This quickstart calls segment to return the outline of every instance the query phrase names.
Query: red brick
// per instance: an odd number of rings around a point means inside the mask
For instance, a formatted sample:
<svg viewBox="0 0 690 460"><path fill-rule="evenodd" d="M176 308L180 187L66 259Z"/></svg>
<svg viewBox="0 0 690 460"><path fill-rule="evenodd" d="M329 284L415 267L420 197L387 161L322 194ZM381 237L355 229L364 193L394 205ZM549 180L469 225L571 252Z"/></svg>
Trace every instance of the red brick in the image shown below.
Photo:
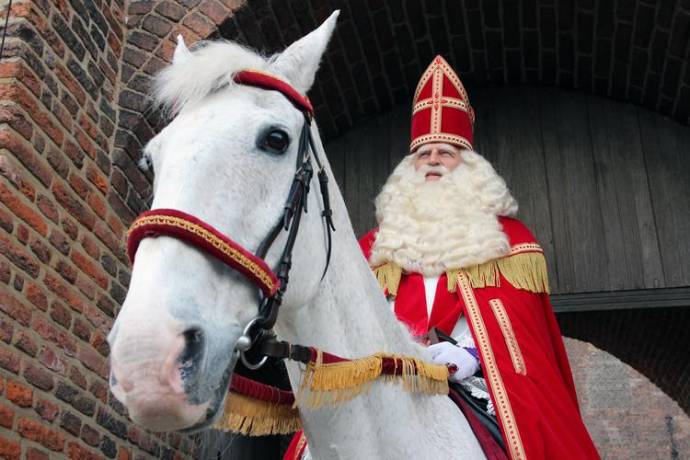
<svg viewBox="0 0 690 460"><path fill-rule="evenodd" d="M85 180L81 178L78 174L71 173L68 180L71 187L77 194L82 200L86 201L87 197L91 191L90 188Z"/></svg>
<svg viewBox="0 0 690 460"><path fill-rule="evenodd" d="M36 195L36 189L26 178L31 173L27 169L26 164L20 164L15 161L15 158L5 155L0 157L0 175L4 176L13 186L31 202L35 201ZM25 163L31 163L32 159L29 152L25 158L22 152L23 144L13 153L22 155L21 160Z"/></svg>
<svg viewBox="0 0 690 460"><path fill-rule="evenodd" d="M18 356L12 350L2 347L0 350L0 367L5 369L18 375L20 368L21 362Z"/></svg>
<svg viewBox="0 0 690 460"><path fill-rule="evenodd" d="M37 204L40 211L53 222L58 223L59 221L59 216L58 211L55 205L47 196L40 194L37 199Z"/></svg>
<svg viewBox="0 0 690 460"><path fill-rule="evenodd" d="M106 336L96 330L92 335L90 343L93 347L97 351L103 356L107 358L110 351Z"/></svg>
<svg viewBox="0 0 690 460"><path fill-rule="evenodd" d="M8 400L21 407L31 407L33 400L33 389L30 387L24 384L14 380L7 380L6 396Z"/></svg>
<svg viewBox="0 0 690 460"><path fill-rule="evenodd" d="M63 217L62 222L62 227L65 232L72 240L76 240L78 235L79 230L77 223L67 218Z"/></svg>
<svg viewBox="0 0 690 460"><path fill-rule="evenodd" d="M65 260L61 259L56 263L55 269L63 278L71 284L75 283L78 273L76 268Z"/></svg>
<svg viewBox="0 0 690 460"><path fill-rule="evenodd" d="M44 220L45 219L31 207L23 202L19 197L12 193L11 189L4 183L0 181L0 199L12 212L23 220L43 236L47 236L48 227Z"/></svg>
<svg viewBox="0 0 690 460"><path fill-rule="evenodd" d="M197 12L193 12L187 16L184 20L182 24L190 29L195 33L201 37L207 37L216 30L216 26L211 22L203 15Z"/></svg>
<svg viewBox="0 0 690 460"><path fill-rule="evenodd" d="M16 235L17 239L21 244L25 245L28 243L30 235L29 228L24 225L20 223L19 222Z"/></svg>
<svg viewBox="0 0 690 460"><path fill-rule="evenodd" d="M107 210L107 206L104 200L99 194L91 193L87 198L87 203L96 214L102 219L106 219Z"/></svg>
<svg viewBox="0 0 690 460"><path fill-rule="evenodd" d="M56 229L51 229L51 232L49 238L50 243L60 252L64 255L68 255L70 248L70 243L66 236L63 233Z"/></svg>
<svg viewBox="0 0 690 460"><path fill-rule="evenodd" d="M19 460L21 455L21 444L17 441L8 439L4 437L0 437L0 458L7 460Z"/></svg>
<svg viewBox="0 0 690 460"><path fill-rule="evenodd" d="M14 220L13 215L3 209L0 209L0 228L4 229L8 234L12 233L14 226Z"/></svg>
<svg viewBox="0 0 690 460"><path fill-rule="evenodd" d="M27 119L27 117L19 106L12 104L0 107L0 123L8 123L10 127L21 134L26 140L31 140L33 132L33 123Z"/></svg>
<svg viewBox="0 0 690 460"><path fill-rule="evenodd" d="M39 353L38 358L39 362L47 368L60 374L65 374L66 366L64 362L51 348L44 346Z"/></svg>
<svg viewBox="0 0 690 460"><path fill-rule="evenodd" d="M84 92L81 88L80 84L76 80L66 68L59 63L56 67L56 72L57 76L60 80L67 88L72 95L77 99L80 105L84 105L86 97Z"/></svg>
<svg viewBox="0 0 690 460"><path fill-rule="evenodd" d="M51 318L56 322L67 329L69 329L71 324L72 316L70 312L64 305L57 301L53 301L51 305L51 309L50 314Z"/></svg>
<svg viewBox="0 0 690 460"><path fill-rule="evenodd" d="M4 319L0 319L0 339L6 343L10 343L13 337L14 329L13 323Z"/></svg>
<svg viewBox="0 0 690 460"><path fill-rule="evenodd" d="M67 190L65 186L56 180L51 189L58 203L59 203L74 217L81 223L90 230L93 229L96 219L95 215L75 197Z"/></svg>
<svg viewBox="0 0 690 460"><path fill-rule="evenodd" d="M25 460L49 460L49 456L46 452L39 450L35 448L29 448L26 454Z"/></svg>
<svg viewBox="0 0 690 460"><path fill-rule="evenodd" d="M107 289L108 285L108 278L104 273L101 267L95 263L82 253L75 249L73 249L71 255L72 260L79 269L80 269L97 283L102 289Z"/></svg>
<svg viewBox="0 0 690 460"><path fill-rule="evenodd" d="M89 234L86 233L82 235L81 242L82 247L83 247L88 255L93 259L99 261L101 252L99 247L95 239Z"/></svg>
<svg viewBox="0 0 690 460"><path fill-rule="evenodd" d="M98 447L100 443L101 439L100 433L90 426L85 424L82 428L81 435L81 439L87 444L93 447Z"/></svg>
<svg viewBox="0 0 690 460"><path fill-rule="evenodd" d="M30 322L32 314L31 309L10 295L9 292L3 289L4 290L0 290L0 309L22 325L27 326Z"/></svg>
<svg viewBox="0 0 690 460"><path fill-rule="evenodd" d="M109 181L92 163L88 163L86 170L86 175L89 181L105 196L109 189Z"/></svg>
<svg viewBox="0 0 690 460"><path fill-rule="evenodd" d="M50 273L46 273L44 279L44 283L48 289L57 295L64 301L74 310L80 312L84 310L84 306L85 304L77 293L73 289L68 287L57 278Z"/></svg>
<svg viewBox="0 0 690 460"><path fill-rule="evenodd" d="M37 316L32 323L32 328L45 339L55 344L64 350L68 355L73 356L76 354L77 348L75 340L68 335L59 330L47 321Z"/></svg>
<svg viewBox="0 0 690 460"><path fill-rule="evenodd" d="M95 234L111 251L114 254L127 265L129 263L127 259L124 255L122 243L110 230L105 224L99 221L95 225L94 230Z"/></svg>
<svg viewBox="0 0 690 460"><path fill-rule="evenodd" d="M72 366L69 372L69 376L70 380L83 389L87 389L87 382L86 378L81 371L77 366ZM96 381L98 380L93 380ZM106 402L108 401L103 401Z"/></svg>
<svg viewBox="0 0 690 460"><path fill-rule="evenodd" d="M91 281L89 277L83 274L79 274L77 279L75 285L79 290L82 294L90 300L95 300L97 286Z"/></svg>
<svg viewBox="0 0 690 460"><path fill-rule="evenodd" d="M108 399L108 387L99 380L95 378L92 383L89 391L99 400L105 404Z"/></svg>
<svg viewBox="0 0 690 460"><path fill-rule="evenodd" d="M120 446L120 447L117 452L117 460L131 460L132 456L132 455L127 448Z"/></svg>
<svg viewBox="0 0 690 460"><path fill-rule="evenodd" d="M46 312L48 305L48 300L46 295L44 292L36 283L30 282L27 287L25 294L27 299L35 306L41 310Z"/></svg>
<svg viewBox="0 0 690 460"><path fill-rule="evenodd" d="M75 318L74 323L72 328L72 332L78 337L84 341L89 342L91 333L91 328L79 318Z"/></svg>
<svg viewBox="0 0 690 460"><path fill-rule="evenodd" d="M83 363L86 368L95 372L106 380L109 378L109 368L106 359L91 348L82 346L79 349L77 357Z"/></svg>
<svg viewBox="0 0 690 460"><path fill-rule="evenodd" d="M20 418L18 423L17 432L23 437L38 442L49 449L58 452L63 450L65 442L64 435L45 426L37 420L25 418Z"/></svg>
<svg viewBox="0 0 690 460"><path fill-rule="evenodd" d="M107 219L108 225L117 238L124 238L124 236L126 229L125 225L123 225L122 221L119 217L114 214L110 214Z"/></svg>
<svg viewBox="0 0 690 460"><path fill-rule="evenodd" d="M67 449L68 457L73 460L102 460L105 458L103 456L94 453L81 446L75 442L69 442Z"/></svg>
<svg viewBox="0 0 690 460"><path fill-rule="evenodd" d="M16 347L26 353L30 356L35 357L38 350L38 346L34 338L29 335L26 331L19 331L15 345Z"/></svg>
<svg viewBox="0 0 690 460"><path fill-rule="evenodd" d="M64 152L77 167L80 168L83 166L84 158L84 153L78 145L69 140L66 140L63 149Z"/></svg>
<svg viewBox="0 0 690 460"><path fill-rule="evenodd" d="M80 147L91 159L95 159L97 151L95 143L79 128L75 128L75 138L77 142Z"/></svg>
<svg viewBox="0 0 690 460"><path fill-rule="evenodd" d="M84 310L84 315L94 327L104 332L108 332L112 324L112 319L106 315L99 309L94 307L90 304L87 304Z"/></svg>
<svg viewBox="0 0 690 460"><path fill-rule="evenodd" d="M0 403L0 426L11 429L13 424L15 412L11 407L5 405Z"/></svg>
<svg viewBox="0 0 690 460"><path fill-rule="evenodd" d="M64 138L64 133L52 120L48 113L42 110L39 105L31 94L25 90L23 86L15 85L0 85L0 99L12 100L17 102L30 114L33 119L54 142L60 147Z"/></svg>
<svg viewBox="0 0 690 460"><path fill-rule="evenodd" d="M45 400L38 400L36 404L35 410L38 415L44 419L51 422L56 419L57 415L59 414L60 408L57 404L51 401Z"/></svg>
<svg viewBox="0 0 690 460"><path fill-rule="evenodd" d="M54 386L54 382L52 374L43 368L30 363L28 363L24 372L24 376L28 382L32 384L35 387L45 391L50 391Z"/></svg>
<svg viewBox="0 0 690 460"><path fill-rule="evenodd" d="M202 13L215 23L216 26L219 26L229 17L230 13L227 8L215 0L204 0L198 7L199 11Z"/></svg>
<svg viewBox="0 0 690 460"><path fill-rule="evenodd" d="M34 238L31 242L30 246L33 252L43 264L48 264L51 258L52 254L48 246L44 243L42 239Z"/></svg>

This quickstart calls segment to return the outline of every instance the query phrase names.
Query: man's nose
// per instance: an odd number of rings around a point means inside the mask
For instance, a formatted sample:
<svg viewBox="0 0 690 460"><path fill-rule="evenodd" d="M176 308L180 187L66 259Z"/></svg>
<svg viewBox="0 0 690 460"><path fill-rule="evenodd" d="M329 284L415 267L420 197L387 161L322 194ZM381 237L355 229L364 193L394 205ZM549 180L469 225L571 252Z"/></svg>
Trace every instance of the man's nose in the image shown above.
<svg viewBox="0 0 690 460"><path fill-rule="evenodd" d="M439 153L437 149L434 149L430 152L428 164L433 165L438 165L442 162L440 162L440 157Z"/></svg>

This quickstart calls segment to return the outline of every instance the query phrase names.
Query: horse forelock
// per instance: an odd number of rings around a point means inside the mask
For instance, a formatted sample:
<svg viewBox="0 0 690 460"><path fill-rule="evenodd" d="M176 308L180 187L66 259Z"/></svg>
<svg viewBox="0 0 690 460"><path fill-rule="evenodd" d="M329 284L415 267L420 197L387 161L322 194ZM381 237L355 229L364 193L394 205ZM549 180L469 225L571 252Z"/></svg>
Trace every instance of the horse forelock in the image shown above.
<svg viewBox="0 0 690 460"><path fill-rule="evenodd" d="M200 41L193 46L188 58L184 62L174 63L170 65L157 74L153 81L152 90L153 103L156 108L160 108L166 115L173 115L180 112L185 106L197 103L210 94L223 87L234 85L233 76L240 71L246 69L267 70L274 57L265 57L250 49L239 44L227 41Z"/></svg>

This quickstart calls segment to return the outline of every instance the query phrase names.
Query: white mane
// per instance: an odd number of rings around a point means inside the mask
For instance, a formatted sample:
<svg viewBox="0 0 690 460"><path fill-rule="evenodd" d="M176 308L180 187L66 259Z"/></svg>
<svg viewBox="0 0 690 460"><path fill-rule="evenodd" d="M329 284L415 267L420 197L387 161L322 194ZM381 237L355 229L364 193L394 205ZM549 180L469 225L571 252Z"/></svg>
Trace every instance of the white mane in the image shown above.
<svg viewBox="0 0 690 460"><path fill-rule="evenodd" d="M153 82L153 96L155 106L160 108L167 114L173 114L177 113L189 104L196 104L208 95L222 87L234 84L233 77L239 70L250 69L265 70L273 59L263 57L252 50L235 43L220 41L202 41L196 43L190 53L185 47L183 59L179 60L176 57L172 64L158 73Z"/></svg>

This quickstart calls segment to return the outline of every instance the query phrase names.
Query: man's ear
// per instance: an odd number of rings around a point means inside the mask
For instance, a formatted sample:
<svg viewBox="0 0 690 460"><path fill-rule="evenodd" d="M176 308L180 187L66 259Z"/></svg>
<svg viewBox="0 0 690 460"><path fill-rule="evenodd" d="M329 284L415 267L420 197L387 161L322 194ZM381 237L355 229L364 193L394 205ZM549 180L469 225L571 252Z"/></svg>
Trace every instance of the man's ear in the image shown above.
<svg viewBox="0 0 690 460"><path fill-rule="evenodd" d="M296 41L274 59L269 68L272 73L283 76L299 91L304 94L310 89L323 54L328 43L333 33L336 21L340 11L336 9L321 26L302 38Z"/></svg>

